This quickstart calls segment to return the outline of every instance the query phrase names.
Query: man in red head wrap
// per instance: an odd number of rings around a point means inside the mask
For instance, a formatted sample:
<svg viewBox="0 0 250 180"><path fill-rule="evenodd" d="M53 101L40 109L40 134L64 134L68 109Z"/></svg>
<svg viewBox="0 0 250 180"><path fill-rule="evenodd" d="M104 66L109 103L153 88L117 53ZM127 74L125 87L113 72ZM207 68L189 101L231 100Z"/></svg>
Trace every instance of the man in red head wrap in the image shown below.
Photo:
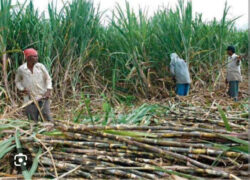
<svg viewBox="0 0 250 180"><path fill-rule="evenodd" d="M42 115L46 120L51 121L52 119L50 113L50 106L49 99L51 95L52 87L52 83L51 78L47 70L44 65L38 62L38 54L36 50L32 48L30 48L23 51L25 58L27 62L22 65L18 68L15 80L16 85L19 91L21 91L24 96L24 101L25 103L31 100L35 99L40 107L42 114ZM38 122L39 112L37 106L33 103L26 107L26 113L29 119L36 121L34 122Z"/></svg>
<svg viewBox="0 0 250 180"><path fill-rule="evenodd" d="M32 48L30 48L23 51L23 52L26 59L31 56L38 56L38 54L36 50Z"/></svg>

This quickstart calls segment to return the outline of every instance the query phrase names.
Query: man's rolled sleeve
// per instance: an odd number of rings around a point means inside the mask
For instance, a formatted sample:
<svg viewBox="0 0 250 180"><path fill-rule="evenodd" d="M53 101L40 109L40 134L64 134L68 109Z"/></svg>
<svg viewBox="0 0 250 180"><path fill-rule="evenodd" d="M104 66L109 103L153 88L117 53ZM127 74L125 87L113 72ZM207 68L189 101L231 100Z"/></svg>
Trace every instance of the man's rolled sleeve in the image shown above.
<svg viewBox="0 0 250 180"><path fill-rule="evenodd" d="M47 72L46 79L46 83L47 89L53 90L51 89L53 89L52 84L52 80L49 74Z"/></svg>
<svg viewBox="0 0 250 180"><path fill-rule="evenodd" d="M44 73L44 77L46 82L46 85L47 89L53 90L51 89L53 89L52 84L52 80L47 70L44 65L41 64L41 67Z"/></svg>

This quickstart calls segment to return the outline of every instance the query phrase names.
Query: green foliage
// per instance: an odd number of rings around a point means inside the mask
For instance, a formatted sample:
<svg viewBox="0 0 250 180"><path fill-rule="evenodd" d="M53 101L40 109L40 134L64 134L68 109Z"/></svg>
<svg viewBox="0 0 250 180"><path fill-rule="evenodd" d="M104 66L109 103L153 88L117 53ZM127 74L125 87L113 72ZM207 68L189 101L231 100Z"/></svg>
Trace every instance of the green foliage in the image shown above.
<svg viewBox="0 0 250 180"><path fill-rule="evenodd" d="M85 104L86 109L91 120L92 124L93 125L94 125L94 121L93 116L91 112L90 104L91 100L88 94L85 98L85 96L86 95L82 94L82 98Z"/></svg>
<svg viewBox="0 0 250 180"><path fill-rule="evenodd" d="M29 172L31 178L33 176L37 169L39 161L39 158L42 153L42 149L40 147L39 150L34 159L33 162L32 166Z"/></svg>
<svg viewBox="0 0 250 180"><path fill-rule="evenodd" d="M22 173L24 177L25 180L30 180L37 169L39 161L39 158L42 152L42 151L40 148L38 152L36 155L35 159L33 161L32 166L29 172L27 169L23 169L23 166L22 169ZM19 139L20 133L19 135L19 130L17 130L15 136L16 147L18 152L18 153L22 153L21 148L22 150L22 146L21 143Z"/></svg>
<svg viewBox="0 0 250 180"><path fill-rule="evenodd" d="M224 121L225 127L227 131L232 131L231 126L230 128L229 122L226 116L224 111L222 109L220 105L217 105L217 107L223 121Z"/></svg>
<svg viewBox="0 0 250 180"><path fill-rule="evenodd" d="M106 125L108 124L117 125L115 124L140 125L149 125L154 122L152 121L155 119L151 118L156 115L163 114L164 114L163 109L157 105L153 105L145 104L142 105L137 108L135 108L129 112L123 113L125 114L119 113L117 114L113 109L108 101L104 101L103 105L104 117L103 119L103 114L97 114L93 115L91 112L90 105L85 103L85 107L83 109L87 111L87 116L82 113L81 119L81 121L79 117L78 123L86 124L90 123Z"/></svg>
<svg viewBox="0 0 250 180"><path fill-rule="evenodd" d="M2 123L0 127L0 133L2 130L11 129L16 129L17 127L21 127L19 128L23 127L28 126L26 125L30 123L24 120L20 120L8 119L10 120L5 119L7 120L2 120L1 119Z"/></svg>
<svg viewBox="0 0 250 180"><path fill-rule="evenodd" d="M5 154L9 152L15 148L17 146L13 145L12 144L13 139L14 141L14 137L13 137L11 138L10 138L1 142L0 143L0 159L5 156Z"/></svg>
<svg viewBox="0 0 250 180"><path fill-rule="evenodd" d="M78 111L77 109L75 112L76 116L74 116L74 121L75 123L79 123L81 117L84 112L85 109L83 108L84 102L80 101L80 110Z"/></svg>
<svg viewBox="0 0 250 180"><path fill-rule="evenodd" d="M105 114L104 120L102 124L105 125L107 125L110 112L111 112L111 106L107 99L107 98L103 93L102 96L104 100L103 104L102 105L103 110Z"/></svg>
<svg viewBox="0 0 250 180"><path fill-rule="evenodd" d="M239 144L240 145L231 147L224 144L213 143L206 141L204 142L207 142L211 144L215 147L224 151L224 152L229 151L233 151L243 153L247 153L248 155L249 151L248 147L250 146L249 142L238 138L233 136L218 134L220 136L226 139L231 140L231 141Z"/></svg>
<svg viewBox="0 0 250 180"><path fill-rule="evenodd" d="M155 110L156 106L152 105L144 104L130 113L125 116L127 117L123 117L120 122L120 119L118 119L118 122L129 124L144 124L146 125L150 124L150 120L152 116L155 112Z"/></svg>
<svg viewBox="0 0 250 180"><path fill-rule="evenodd" d="M242 145L244 145L248 146L249 145L249 141L243 140L233 136L223 135L219 135L224 138L232 141L238 143Z"/></svg>
<svg viewBox="0 0 250 180"><path fill-rule="evenodd" d="M45 135L48 136L63 136L63 133L61 131L57 130L53 130L53 131L46 132L48 131L42 133Z"/></svg>
<svg viewBox="0 0 250 180"><path fill-rule="evenodd" d="M132 95L128 95L124 96L116 96L120 103L125 104L127 106L133 106L133 105L136 101L136 97Z"/></svg>
<svg viewBox="0 0 250 180"><path fill-rule="evenodd" d="M208 22L204 21L201 14L193 15L192 2L180 0L175 10L166 8L159 9L151 18L147 17L147 13L140 9L136 13L127 2L125 11L118 4L108 25L104 26L100 23L102 16L99 8L95 8L92 1L86 0L74 0L66 4L59 10L53 0L48 6L49 18L46 18L44 13L40 14L31 1L26 1L22 4L18 3L13 7L10 0L0 0L0 55L7 52L10 59L8 66L8 79L13 83L16 68L24 62L22 50L29 47L35 47L39 53L39 60L45 64L53 78L56 95L64 98L67 93L71 93L75 96L77 92L81 92L89 88L95 88L98 83L106 87L105 90L111 90L113 98L120 98L120 93L127 95L141 94L148 97L153 90L151 88L162 84L161 79L170 75L166 67L170 63L169 53L176 52L189 62L192 76L194 80L198 79L207 82L218 77L214 70L220 68L225 59L225 49L228 44L236 45L237 53L246 54L248 47L248 36L247 31L236 30L234 23L236 19L227 19L231 8L226 4L221 20L215 20ZM14 89L14 84L10 82L10 89ZM99 88L99 93L104 89Z"/></svg>

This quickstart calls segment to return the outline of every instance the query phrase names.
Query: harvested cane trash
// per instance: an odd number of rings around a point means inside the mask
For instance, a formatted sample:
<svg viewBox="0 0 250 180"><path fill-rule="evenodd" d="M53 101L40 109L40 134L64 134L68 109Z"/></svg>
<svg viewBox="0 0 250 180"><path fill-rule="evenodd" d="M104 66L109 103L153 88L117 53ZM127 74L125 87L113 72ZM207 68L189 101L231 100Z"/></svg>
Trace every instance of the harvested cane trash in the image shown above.
<svg viewBox="0 0 250 180"><path fill-rule="evenodd" d="M1 123L0 169L1 173L0 176L11 177L16 177L15 172L8 162L8 157L16 146L17 141L20 140L20 144L31 152L34 159L39 149L43 149L39 156L39 161L33 163L37 163L38 167L36 171L32 176L38 178L73 178L96 179L211 179L246 179L250 175L248 171L249 166L248 161L250 157L248 151L247 120L241 117L242 112L234 113L233 117L229 112L226 117L227 124L231 129L226 129L225 117L216 109L210 110L197 107L182 107L178 107L168 108L164 113L150 114L150 116L154 119L158 119L158 124L153 121L148 125L142 125L110 124L109 126L105 126L98 124L94 125L74 123L70 121L55 120L54 125L55 130L49 132L40 125L31 127L27 121L15 120L2 120ZM149 115L144 113L145 117Z"/></svg>

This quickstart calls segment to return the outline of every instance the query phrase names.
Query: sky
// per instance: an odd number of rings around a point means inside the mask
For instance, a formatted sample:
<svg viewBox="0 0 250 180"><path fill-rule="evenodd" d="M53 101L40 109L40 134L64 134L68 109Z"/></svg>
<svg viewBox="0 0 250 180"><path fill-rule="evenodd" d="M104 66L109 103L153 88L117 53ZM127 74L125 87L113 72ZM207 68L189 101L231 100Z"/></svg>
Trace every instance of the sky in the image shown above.
<svg viewBox="0 0 250 180"><path fill-rule="evenodd" d="M225 0L192 0L194 13L202 13L204 20L212 20L214 17L219 20L222 16L225 3ZM229 18L234 18L240 16L242 17L236 21L237 28L244 28L244 29L248 28L248 0L227 0L228 4L231 8L229 12ZM136 11L140 7L145 10L146 10L149 17L152 16L157 9L163 7L163 6L168 7L174 8L178 2L178 0L127 0L132 8ZM122 8L125 8L125 0L93 0L95 6L100 5L100 10L105 11L103 21L108 21L108 18L111 14L112 10L114 10L118 2ZM39 8L39 11L46 11L48 2L54 1L58 3L58 8L62 7L62 1L66 2L68 0L33 0L35 7ZM12 0L14 5L17 0ZM25 0L19 0L22 4Z"/></svg>

